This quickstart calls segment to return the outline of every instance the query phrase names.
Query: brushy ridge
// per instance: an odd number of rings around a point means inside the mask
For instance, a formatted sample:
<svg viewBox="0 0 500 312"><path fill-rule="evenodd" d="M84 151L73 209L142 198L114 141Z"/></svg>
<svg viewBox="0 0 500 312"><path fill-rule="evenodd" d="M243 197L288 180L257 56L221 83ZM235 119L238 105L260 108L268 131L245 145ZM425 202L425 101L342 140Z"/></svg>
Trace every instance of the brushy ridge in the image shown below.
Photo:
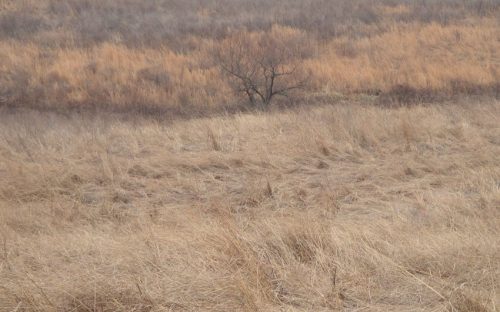
<svg viewBox="0 0 500 312"><path fill-rule="evenodd" d="M96 108L120 111L164 112L176 115L239 109L246 103L236 96L212 59L211 51L233 32L246 32L249 36L263 32L273 32L278 36L295 36L308 38L302 44L312 49L302 62L310 77L308 87L285 102L313 103L361 95L377 104L404 104L452 100L462 96L499 97L500 65L499 20L500 6L497 0L397 1L382 0L372 1L359 0L247 1L240 0L208 1L161 0L149 1L113 0L58 1L50 0L5 1L1 2L0 21L0 106L60 109L68 108Z"/></svg>

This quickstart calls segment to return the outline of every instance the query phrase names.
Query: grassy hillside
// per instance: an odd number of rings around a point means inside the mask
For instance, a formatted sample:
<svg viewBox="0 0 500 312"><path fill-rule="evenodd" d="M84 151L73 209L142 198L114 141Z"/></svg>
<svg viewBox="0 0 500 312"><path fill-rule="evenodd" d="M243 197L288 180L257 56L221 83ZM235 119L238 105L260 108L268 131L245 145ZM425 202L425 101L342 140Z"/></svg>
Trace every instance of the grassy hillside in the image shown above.
<svg viewBox="0 0 500 312"><path fill-rule="evenodd" d="M380 104L394 103L443 101L461 95L500 97L500 29L499 24L500 4L498 0L397 1L387 0L340 0L262 1L228 0L221 1L177 0L136 1L130 0L32 0L14 1L2 0L0 15L0 105L39 108L93 107L117 110L140 110L153 113L190 114L241 108L245 101L231 91L230 85L212 59L212 51L226 38L236 32L242 32L242 36L273 32L276 38L294 36L304 38L302 44L310 50L299 59L308 75L308 86L284 101L314 104L318 99L327 101L361 94Z"/></svg>
<svg viewBox="0 0 500 312"><path fill-rule="evenodd" d="M248 114L174 122L168 125L141 118L123 120L103 114L94 118L50 113L18 112L0 114L0 311L267 311L496 311L499 305L500 261L499 223L500 191L500 102L485 101L391 109L350 104L269 114Z"/></svg>

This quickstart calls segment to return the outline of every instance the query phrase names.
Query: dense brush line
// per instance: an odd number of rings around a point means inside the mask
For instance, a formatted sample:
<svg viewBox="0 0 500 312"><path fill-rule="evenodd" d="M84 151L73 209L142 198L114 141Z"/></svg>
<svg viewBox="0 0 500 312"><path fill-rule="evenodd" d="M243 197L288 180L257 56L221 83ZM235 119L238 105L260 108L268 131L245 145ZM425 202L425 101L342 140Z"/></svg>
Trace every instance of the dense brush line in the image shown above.
<svg viewBox="0 0 500 312"><path fill-rule="evenodd" d="M145 45L154 46L167 42L178 49L187 48L179 37L195 35L207 38L219 38L225 36L230 29L267 30L275 23L304 30L316 36L326 39L343 35L362 36L374 33L365 31L366 26L376 25L376 29L381 27L380 9L384 7L397 7L404 6L408 8L392 16L397 21L447 24L461 21L467 18L493 16L498 14L500 6L499 0L465 0L427 1L361 0L352 1L346 0L311 0L289 1L283 0L263 1L233 0L213 1L191 0L187 1L175 0L136 1L124 0L101 1L91 0L73 0L65 1L53 0L29 1L5 1L4 10L0 15L0 38L8 38L33 40L48 45L66 44L66 36L53 36L62 30L68 32L78 45L86 46L111 40L118 36L129 46Z"/></svg>
<svg viewBox="0 0 500 312"><path fill-rule="evenodd" d="M386 105L417 103L449 100L461 95L498 97L500 76L500 43L497 39L499 32L500 0L397 1L387 0L348 0L254 1L233 0L211 1L191 0L187 1L173 0L138 1L128 0L68 0L13 1L5 0L0 3L0 55L2 59L0 70L0 94L2 106L42 108L96 108L152 112L160 111L184 115L232 110L248 107L248 98L234 92L234 81L220 73L220 63L214 62L214 51L224 46L224 41L236 34L254 39L261 34L273 34L278 42L290 34L302 39L300 44L308 49L300 58L303 77L310 83L285 98L275 98L273 102L280 105L326 102L361 96L365 101ZM269 54L273 51L256 50L247 59Z"/></svg>

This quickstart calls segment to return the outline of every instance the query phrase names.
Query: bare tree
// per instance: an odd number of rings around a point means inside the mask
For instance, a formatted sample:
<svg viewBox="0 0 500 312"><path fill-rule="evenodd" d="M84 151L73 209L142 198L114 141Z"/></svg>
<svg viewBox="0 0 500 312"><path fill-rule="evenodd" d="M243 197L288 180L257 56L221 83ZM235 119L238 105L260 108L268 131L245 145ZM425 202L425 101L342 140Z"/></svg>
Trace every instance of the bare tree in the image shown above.
<svg viewBox="0 0 500 312"><path fill-rule="evenodd" d="M237 93L245 95L253 106L260 106L267 107L276 96L288 96L291 92L305 87L307 78L301 65L302 58L307 55L307 47L304 43L305 39L299 33L281 28L274 28L270 31L265 33L257 33L239 32L226 39L216 48L214 53L215 59L222 72L226 74L232 87Z"/></svg>

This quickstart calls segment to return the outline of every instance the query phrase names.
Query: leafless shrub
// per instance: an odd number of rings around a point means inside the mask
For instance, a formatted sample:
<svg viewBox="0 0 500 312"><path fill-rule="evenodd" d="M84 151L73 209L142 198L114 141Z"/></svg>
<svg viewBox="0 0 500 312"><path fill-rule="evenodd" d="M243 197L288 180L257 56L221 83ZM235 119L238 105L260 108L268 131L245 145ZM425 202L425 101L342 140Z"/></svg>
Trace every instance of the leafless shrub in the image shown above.
<svg viewBox="0 0 500 312"><path fill-rule="evenodd" d="M304 38L292 31L287 33L286 30L275 29L265 33L254 33L238 32L221 43L214 51L214 58L216 63L227 76L235 92L247 96L249 103L253 106L268 107L274 98L279 96L288 97L292 92L306 88L306 75L301 66L300 60L307 54Z"/></svg>

